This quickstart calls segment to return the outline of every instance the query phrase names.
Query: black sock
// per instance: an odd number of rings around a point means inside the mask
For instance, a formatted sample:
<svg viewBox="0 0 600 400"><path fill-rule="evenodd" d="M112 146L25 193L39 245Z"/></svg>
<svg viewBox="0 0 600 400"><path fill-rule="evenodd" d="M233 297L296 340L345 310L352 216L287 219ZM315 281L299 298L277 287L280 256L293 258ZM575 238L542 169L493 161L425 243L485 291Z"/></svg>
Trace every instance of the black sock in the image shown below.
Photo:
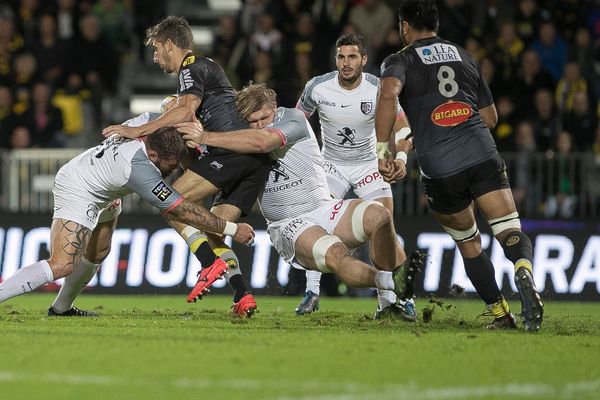
<svg viewBox="0 0 600 400"><path fill-rule="evenodd" d="M210 246L207 241L204 241L198 248L194 253L194 254L202 266L202 268L208 267L215 262L217 257Z"/></svg>
<svg viewBox="0 0 600 400"><path fill-rule="evenodd" d="M500 300L502 296L495 279L495 274L493 265L487 254L483 250L480 255L474 258L463 258L466 273L479 295L486 304L493 304Z"/></svg>
<svg viewBox="0 0 600 400"><path fill-rule="evenodd" d="M229 278L229 283L233 290L234 294L233 301L236 303L246 294L247 290L241 274L235 274Z"/></svg>
<svg viewBox="0 0 600 400"><path fill-rule="evenodd" d="M525 259L531 262L533 253L532 244L528 236L524 233L520 231L514 231L507 234L501 244L505 255L507 259L514 263L521 259Z"/></svg>

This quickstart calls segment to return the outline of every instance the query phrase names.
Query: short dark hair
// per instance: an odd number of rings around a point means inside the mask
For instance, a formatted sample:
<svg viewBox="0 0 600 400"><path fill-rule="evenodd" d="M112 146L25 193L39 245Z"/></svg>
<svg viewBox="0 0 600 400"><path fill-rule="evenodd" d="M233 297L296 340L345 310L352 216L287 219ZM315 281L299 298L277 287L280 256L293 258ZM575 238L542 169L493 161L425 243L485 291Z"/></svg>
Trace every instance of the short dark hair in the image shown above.
<svg viewBox="0 0 600 400"><path fill-rule="evenodd" d="M435 0L404 0L399 7L399 18L401 22L405 21L414 29L418 31L430 31L437 32L439 27L439 12L435 2Z"/></svg>
<svg viewBox="0 0 600 400"><path fill-rule="evenodd" d="M365 46L365 37L361 35L354 33L349 33L341 36L337 39L336 44L336 48L343 46L350 46L354 45L357 46L360 53L363 56L367 54Z"/></svg>
<svg viewBox="0 0 600 400"><path fill-rule="evenodd" d="M191 29L187 21L183 17L173 16L168 16L156 25L146 30L146 38L145 43L147 46L152 44L153 41L157 41L164 44L169 38L179 49L191 49L193 46L193 37Z"/></svg>
<svg viewBox="0 0 600 400"><path fill-rule="evenodd" d="M173 160L171 159L183 160L189 152L184 141L180 133L173 127L167 126L169 127L163 127L148 135L146 141L148 148L157 152L159 158L166 160Z"/></svg>

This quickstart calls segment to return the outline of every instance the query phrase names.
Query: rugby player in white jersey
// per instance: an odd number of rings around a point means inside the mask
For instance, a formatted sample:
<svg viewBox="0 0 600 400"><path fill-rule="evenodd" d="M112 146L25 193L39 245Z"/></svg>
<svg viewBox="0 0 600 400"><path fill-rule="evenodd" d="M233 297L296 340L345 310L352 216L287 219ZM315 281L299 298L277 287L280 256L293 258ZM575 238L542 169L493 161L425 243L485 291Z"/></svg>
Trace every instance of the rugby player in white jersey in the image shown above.
<svg viewBox="0 0 600 400"><path fill-rule="evenodd" d="M50 235L50 258L20 268L13 276L0 283L0 302L28 292L62 277L67 277L80 268L80 264L92 264L99 265L109 252L112 234L116 224L116 219L121 210L120 199L133 191L161 210L167 220L183 223L217 234L231 234L236 241L247 244L253 241L254 232L248 224L233 224L217 217L205 209L187 200L162 179L177 168L181 159L187 154L187 149L180 135L171 127L163 127L142 139L132 140L117 138L109 138L100 145L90 149L71 160L60 169L55 179L53 191L54 199L54 212ZM54 309L54 313L64 313L71 310L71 315L79 315L70 305L62 310Z"/></svg>
<svg viewBox="0 0 600 400"><path fill-rule="evenodd" d="M379 201L393 214L393 199L390 184L384 180L379 168L376 152L376 139L374 125L375 106L379 79L373 75L362 71L367 61L364 36L351 33L341 36L336 43L336 71L315 77L308 82L296 106L299 110L303 111L307 118L317 111L321 127L322 149L328 185L333 198L344 199L351 189L360 199ZM397 317L409 321L416 321L416 312L412 298L408 303L397 300L393 291L378 290L378 308L375 314L376 319L384 316ZM306 270L306 290L303 298L296 310L297 315L307 314L319 309L319 300L321 271ZM411 132L406 117L399 104L394 131L405 137ZM395 170L393 181L405 175L406 151L399 151L393 163ZM370 250L371 258L375 249L371 242Z"/></svg>
<svg viewBox="0 0 600 400"><path fill-rule="evenodd" d="M237 107L242 116L250 122L251 129L220 134L204 131L200 123L188 122L176 125L190 147L203 144L241 153L268 153L273 160L273 166L263 191L259 197L259 205L268 225L267 229L274 247L287 262L312 270L335 273L348 285L354 287L373 287L394 291L400 299L411 298L414 292L414 279L424 260L424 256L416 251L407 259L397 240L391 213L378 202L359 199L349 200L332 199L328 188L323 159L313 132L303 113L293 108L277 108L274 91L261 84L251 84L236 94ZM350 250L370 241L375 251L372 255L374 267L352 256Z"/></svg>

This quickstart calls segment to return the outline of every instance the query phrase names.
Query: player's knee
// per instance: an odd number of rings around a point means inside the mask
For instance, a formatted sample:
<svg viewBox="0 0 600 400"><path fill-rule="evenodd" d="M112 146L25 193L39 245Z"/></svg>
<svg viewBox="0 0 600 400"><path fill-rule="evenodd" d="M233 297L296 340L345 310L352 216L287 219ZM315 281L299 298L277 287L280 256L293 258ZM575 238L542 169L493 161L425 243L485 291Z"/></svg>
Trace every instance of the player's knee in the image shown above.
<svg viewBox="0 0 600 400"><path fill-rule="evenodd" d="M339 238L334 235L327 235L320 238L313 244L312 251L313 258L316 266L321 272L335 272L339 267L344 256L349 255L349 251Z"/></svg>
<svg viewBox="0 0 600 400"><path fill-rule="evenodd" d="M96 250L94 253L86 252L84 256L88 260L92 263L97 264L101 264L107 257L111 250L111 248L110 244L108 245Z"/></svg>
<svg viewBox="0 0 600 400"><path fill-rule="evenodd" d="M372 234L380 227L385 224L389 223L392 219L391 213L377 201L363 201L355 207L352 216L352 229L354 237L358 242L365 243L369 240Z"/></svg>

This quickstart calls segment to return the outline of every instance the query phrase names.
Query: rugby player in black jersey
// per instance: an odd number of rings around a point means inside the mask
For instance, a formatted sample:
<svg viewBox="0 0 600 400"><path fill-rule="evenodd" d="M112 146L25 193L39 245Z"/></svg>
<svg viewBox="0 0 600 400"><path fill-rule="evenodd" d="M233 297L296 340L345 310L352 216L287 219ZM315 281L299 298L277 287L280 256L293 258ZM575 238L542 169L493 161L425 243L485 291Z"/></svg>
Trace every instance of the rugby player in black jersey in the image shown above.
<svg viewBox="0 0 600 400"><path fill-rule="evenodd" d="M522 304L521 317L526 331L538 331L542 323L543 305L536 291L532 275L532 243L522 231L502 159L498 153L490 131L497 123L497 113L489 88L482 78L478 62L462 48L437 36L439 14L434 0L405 0L399 8L400 34L406 47L400 51L387 57L382 63L376 114L376 130L379 154L384 155L396 115L396 103L398 99L411 125L414 146L421 170L421 178L429 206L439 223L455 240L463 258L466 272L478 293L495 319L488 327L492 329L516 327L515 320L495 281L494 268L488 255L482 250L481 241L474 214L475 205L487 220L506 257L515 267L515 282Z"/></svg>
<svg viewBox="0 0 600 400"><path fill-rule="evenodd" d="M192 52L193 42L192 32L185 18L170 16L146 31L146 44L154 48L154 61L167 73L178 72L179 83L177 100L173 107L156 119L136 128L115 125L104 128L103 135L108 136L115 134L133 139L145 135L161 127L198 119L206 130L222 132L249 128L247 123L241 119L235 107L235 92L221 67L208 58L196 55ZM191 157L188 167L181 177L174 182L173 187L188 199L200 203L207 197L217 195L211 212L228 221L235 221L251 209L263 187L269 172L271 163L267 154L238 154L214 148L209 148ZM240 272L238 258L219 236L209 235L181 224L172 225L182 235L203 266L196 285L188 297L188 301L193 301L202 296L217 277L226 270L226 276L234 291L233 315L250 316L256 309L256 303L251 294L247 292Z"/></svg>

